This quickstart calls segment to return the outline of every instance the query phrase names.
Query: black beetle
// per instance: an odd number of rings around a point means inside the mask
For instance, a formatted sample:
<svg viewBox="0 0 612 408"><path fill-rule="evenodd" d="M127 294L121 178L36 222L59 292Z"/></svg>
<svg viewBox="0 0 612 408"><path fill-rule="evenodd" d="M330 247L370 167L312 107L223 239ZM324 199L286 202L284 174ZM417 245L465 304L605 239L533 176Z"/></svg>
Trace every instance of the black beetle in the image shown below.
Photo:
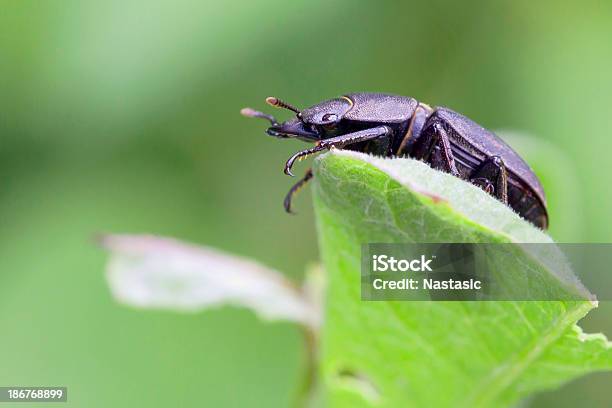
<svg viewBox="0 0 612 408"><path fill-rule="evenodd" d="M309 142L316 142L314 147L296 153L285 164L285 173L292 176L291 169L295 161L320 151L332 148L348 149L388 157L410 157L425 161L434 168L447 172L478 186L510 207L524 218L543 230L548 227L545 193L537 177L521 157L493 133L464 116L444 107L433 108L410 97L376 93L353 93L322 102L301 111L277 98L269 97L265 101L272 106L288 109L296 113L296 117L281 124L273 116L247 108L240 111L244 116L265 118L273 125L267 129L267 134L281 138L296 138ZM291 213L291 199L294 193L313 177L310 168L303 178L290 189L284 201L285 209Z"/></svg>

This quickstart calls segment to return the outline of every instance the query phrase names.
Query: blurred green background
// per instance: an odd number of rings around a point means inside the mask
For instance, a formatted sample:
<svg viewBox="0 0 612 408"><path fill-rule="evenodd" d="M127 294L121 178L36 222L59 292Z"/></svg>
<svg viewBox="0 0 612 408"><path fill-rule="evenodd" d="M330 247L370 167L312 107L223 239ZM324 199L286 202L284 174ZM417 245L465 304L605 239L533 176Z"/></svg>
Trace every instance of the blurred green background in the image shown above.
<svg viewBox="0 0 612 408"><path fill-rule="evenodd" d="M264 135L265 122L242 118L238 113L243 106L265 109L263 98L274 94L302 107L350 91L381 91L409 95L431 104L450 106L492 129L518 129L545 141L525 153L548 189L552 236L563 242L612 242L611 160L607 156L612 146L612 3L603 1L392 2L262 1L215 2L188 0L164 1L0 1L0 385L68 385L71 407L287 406L292 399L301 359L301 334L289 324L263 325L249 311L226 309L191 315L133 310L116 304L109 295L103 275L105 255L91 239L99 232L142 232L169 235L253 257L298 279L307 263L318 259L309 193L296 199L299 216L285 216L280 202L292 181L280 171L287 156L304 145L297 141L279 141ZM612 376L594 375L533 399L532 406L612 406ZM612 332L611 305L603 304L583 324L587 330Z"/></svg>

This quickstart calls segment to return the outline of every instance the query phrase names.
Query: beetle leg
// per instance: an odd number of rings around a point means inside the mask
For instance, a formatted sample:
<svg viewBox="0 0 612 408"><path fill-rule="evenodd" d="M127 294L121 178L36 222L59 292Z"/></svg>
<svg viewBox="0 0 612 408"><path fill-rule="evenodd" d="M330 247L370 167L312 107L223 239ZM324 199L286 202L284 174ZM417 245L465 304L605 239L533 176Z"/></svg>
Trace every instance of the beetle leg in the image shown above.
<svg viewBox="0 0 612 408"><path fill-rule="evenodd" d="M415 158L423 160L431 163L434 168L432 160L434 157L436 147L438 148L441 156L440 158L442 161L446 171L455 176L459 177L460 175L457 169L448 136L441 123L436 122L432 125L433 131L425 143L425 144L415 156Z"/></svg>
<svg viewBox="0 0 612 408"><path fill-rule="evenodd" d="M379 126L377 127L355 132L327 139L321 140L312 148L300 151L291 156L286 163L284 170L285 174L293 176L291 169L296 160L300 160L306 157L323 150L328 150L332 148L342 148L351 144L357 143L391 135L392 131L388 126Z"/></svg>
<svg viewBox="0 0 612 408"><path fill-rule="evenodd" d="M479 168L472 173L470 180L472 183L480 187L488 193L493 195L505 204L508 202L508 177L506 167L502 159L498 156L491 156L483 161Z"/></svg>
<svg viewBox="0 0 612 408"><path fill-rule="evenodd" d="M456 166L450 145L450 141L446 132L440 123L436 123L433 125L434 129L434 136L436 144L439 146L442 155L442 159L447 168L446 170L450 173L455 176L460 176Z"/></svg>
<svg viewBox="0 0 612 408"><path fill-rule="evenodd" d="M313 177L313 173L311 168L309 168L301 179L291 187L286 196L284 200L284 208L287 213L293 213L291 210L291 202L294 195Z"/></svg>
<svg viewBox="0 0 612 408"><path fill-rule="evenodd" d="M328 150L332 148L342 148L348 145L374 139L381 137L391 135L391 129L386 126L380 126L375 128L359 131L319 141L313 148L308 149L298 152L291 157L287 162L284 169L285 173L292 176L291 169L296 160L300 160L320 151L324 150Z"/></svg>
<svg viewBox="0 0 612 408"><path fill-rule="evenodd" d="M286 163L284 169L284 173L291 176L294 176L291 171L292 167L296 160L301 160L315 153L325 149L319 144L315 146L315 147L297 152L292 156L289 159Z"/></svg>

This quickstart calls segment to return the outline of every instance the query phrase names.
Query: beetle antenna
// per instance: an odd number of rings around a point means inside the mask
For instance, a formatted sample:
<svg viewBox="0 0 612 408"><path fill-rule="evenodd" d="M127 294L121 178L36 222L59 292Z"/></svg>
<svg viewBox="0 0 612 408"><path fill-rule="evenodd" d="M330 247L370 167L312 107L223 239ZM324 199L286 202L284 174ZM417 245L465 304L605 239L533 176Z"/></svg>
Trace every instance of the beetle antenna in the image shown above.
<svg viewBox="0 0 612 408"><path fill-rule="evenodd" d="M243 116L247 117L251 117L260 118L267 120L271 123L272 126L277 126L280 124L279 123L274 116L249 108L243 108L240 112Z"/></svg>
<svg viewBox="0 0 612 408"><path fill-rule="evenodd" d="M298 114L300 113L299 109L296 108L290 104L287 103L275 97L266 97L266 102L270 105L274 107L280 108L284 108L292 111Z"/></svg>

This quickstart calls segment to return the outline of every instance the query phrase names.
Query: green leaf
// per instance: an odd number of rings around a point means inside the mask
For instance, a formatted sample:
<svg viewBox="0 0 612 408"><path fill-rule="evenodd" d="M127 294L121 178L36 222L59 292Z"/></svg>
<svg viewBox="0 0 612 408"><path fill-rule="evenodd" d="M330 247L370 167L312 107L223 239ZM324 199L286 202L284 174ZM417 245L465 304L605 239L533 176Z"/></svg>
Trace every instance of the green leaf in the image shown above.
<svg viewBox="0 0 612 408"><path fill-rule="evenodd" d="M328 276L328 289L322 336L322 374L330 406L447 407L507 406L534 392L552 388L588 372L612 369L612 347L603 335L586 335L575 324L598 304L590 301L472 302L365 302L360 300L360 251L362 243L375 242L401 243L406 242L553 242L547 235L520 218L507 207L470 184L430 168L421 162L404 159L384 159L346 151L333 151L316 159L314 194L321 251ZM538 269L560 288L567 288L568 282L585 291L574 276L560 265L544 264ZM519 276L522 271L510 265L507 274ZM517 256L527 258L533 255L522 251Z"/></svg>

